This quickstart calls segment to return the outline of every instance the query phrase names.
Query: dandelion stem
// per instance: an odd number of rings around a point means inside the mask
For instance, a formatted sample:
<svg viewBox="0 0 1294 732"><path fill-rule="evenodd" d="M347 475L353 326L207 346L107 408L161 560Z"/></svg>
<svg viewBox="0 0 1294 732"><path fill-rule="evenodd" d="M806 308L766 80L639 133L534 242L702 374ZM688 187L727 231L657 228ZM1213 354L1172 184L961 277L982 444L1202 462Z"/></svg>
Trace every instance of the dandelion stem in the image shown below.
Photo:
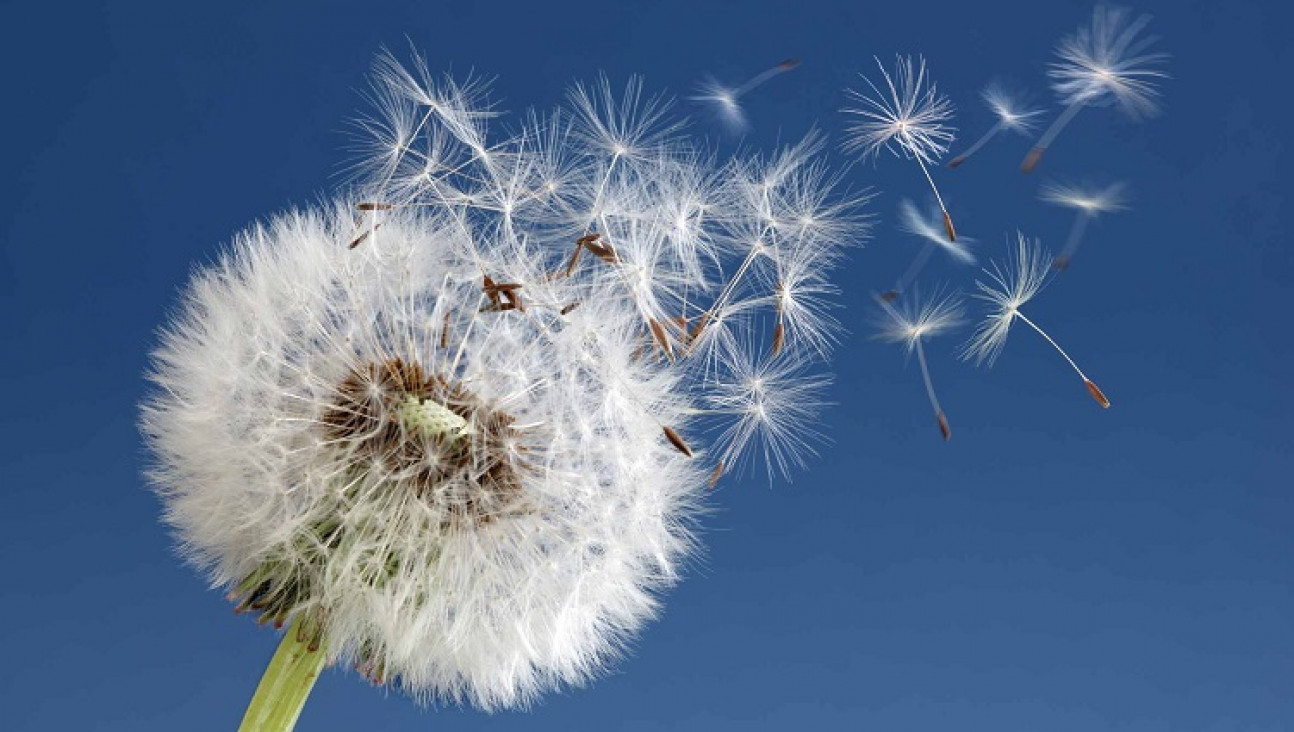
<svg viewBox="0 0 1294 732"><path fill-rule="evenodd" d="M985 145L990 140L1003 128L1005 122L999 121L993 126L975 143L968 149L954 158L949 164L950 169L958 167Z"/></svg>
<svg viewBox="0 0 1294 732"><path fill-rule="evenodd" d="M293 729L308 696L323 667L327 654L322 646L313 646L314 641L303 632L302 622L295 620L288 628L279 646L271 660L244 715L238 732L286 732Z"/></svg>
<svg viewBox="0 0 1294 732"><path fill-rule="evenodd" d="M944 202L935 184L920 156L914 156L930 185L943 214L946 231L950 241L956 242L955 232L950 215Z"/></svg>
<svg viewBox="0 0 1294 732"><path fill-rule="evenodd" d="M1076 101L1064 110L1038 140L1026 157L1021 167L1022 171L1026 173L1031 172L1041 159L1043 154L1059 133L1073 118L1084 105L1084 101Z"/></svg>

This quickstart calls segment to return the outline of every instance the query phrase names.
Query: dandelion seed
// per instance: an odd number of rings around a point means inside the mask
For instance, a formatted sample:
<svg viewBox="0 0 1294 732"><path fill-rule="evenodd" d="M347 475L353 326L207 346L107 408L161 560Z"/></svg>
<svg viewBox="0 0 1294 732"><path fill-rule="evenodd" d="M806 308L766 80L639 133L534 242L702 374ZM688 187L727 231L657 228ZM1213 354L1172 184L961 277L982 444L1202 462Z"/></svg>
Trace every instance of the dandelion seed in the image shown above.
<svg viewBox="0 0 1294 732"><path fill-rule="evenodd" d="M1020 99L1019 95L1012 93L1002 82L992 82L981 93L981 98L997 118L997 122L978 140L965 151L955 157L949 162L948 167L957 168L977 152L1001 131L1012 131L1026 135L1034 129L1037 117L1044 113L1043 110L1029 107Z"/></svg>
<svg viewBox="0 0 1294 732"><path fill-rule="evenodd" d="M1040 197L1042 201L1077 210L1077 214L1062 252L1056 258L1053 266L1058 270L1066 269L1080 245L1088 223L1102 213L1119 211L1127 209L1124 184L1116 182L1103 188L1083 187L1053 183L1044 184L1040 190Z"/></svg>
<svg viewBox="0 0 1294 732"><path fill-rule="evenodd" d="M991 280L987 283L977 280L976 284L979 291L975 296L990 305L990 311L963 349L963 358L974 358L977 364L986 362L991 366L1003 348L1013 322L1018 318L1037 332L1061 354L1083 381L1092 397L1105 409L1111 404L1095 383L1090 380L1064 350L1044 331L1021 312L1020 308L1034 297L1045 285L1052 266L1051 257L1043 250L1039 241L1030 241L1022 234L1017 234L1016 247L1004 267L994 262L991 269L984 270Z"/></svg>
<svg viewBox="0 0 1294 732"><path fill-rule="evenodd" d="M964 325L962 302L956 294L946 294L936 291L929 299L923 302L918 298L907 299L901 311L880 296L876 298L885 316L880 323L877 338L890 342L902 343L908 355L915 351L919 363L927 395L944 440L950 440L951 430L935 392L923 348L924 339L940 335Z"/></svg>
<svg viewBox="0 0 1294 732"><path fill-rule="evenodd" d="M963 236L954 243L946 237L940 227L940 209L934 205L926 212L922 212L910 199L904 199L900 202L899 213L899 229L917 237L924 242L916 257L898 280L894 288L882 294L881 298L887 302L891 302L898 298L908 287L928 261L930 257L936 249L942 250L960 264L974 264L976 260L969 247L976 240Z"/></svg>
<svg viewBox="0 0 1294 732"><path fill-rule="evenodd" d="M950 241L957 241L951 216L927 168L945 154L954 138L955 129L949 125L953 110L952 102L937 92L935 84L927 79L924 58L918 57L915 67L911 55L897 59L894 77L890 75L880 61L876 59L885 83L885 91L863 76L872 94L847 90L848 94L862 105L857 108L845 108L844 113L859 116L862 120L850 124L844 148L847 152L857 152L864 158L877 156L883 148L896 155L916 160L927 180L939 204L947 236Z"/></svg>
<svg viewBox="0 0 1294 732"><path fill-rule="evenodd" d="M797 67L800 63L798 59L788 59L758 74L737 87L731 88L722 84L712 77L708 77L698 85L696 95L689 98L693 101L702 103L710 107L718 120L723 124L729 133L735 134L745 131L749 125L739 100L746 94L775 77Z"/></svg>
<svg viewBox="0 0 1294 732"><path fill-rule="evenodd" d="M1055 138L1084 106L1118 106L1125 114L1134 119L1151 116L1157 112L1159 92L1156 81L1168 75L1157 68L1167 60L1167 54L1147 51L1158 39L1151 37L1138 37L1152 18L1146 14L1132 19L1127 9L1097 4L1090 25L1080 27L1076 33L1061 40L1056 50L1059 61L1051 63L1048 73L1052 80L1052 88L1066 108L1037 141L1022 163L1022 172L1029 173L1034 169Z"/></svg>

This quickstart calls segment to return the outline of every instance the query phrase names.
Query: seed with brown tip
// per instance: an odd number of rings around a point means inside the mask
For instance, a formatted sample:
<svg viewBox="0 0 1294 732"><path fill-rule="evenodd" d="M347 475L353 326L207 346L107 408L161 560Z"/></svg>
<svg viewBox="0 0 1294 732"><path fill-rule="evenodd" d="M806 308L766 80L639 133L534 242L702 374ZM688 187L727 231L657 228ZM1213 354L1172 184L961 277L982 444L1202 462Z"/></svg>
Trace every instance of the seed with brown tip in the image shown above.
<svg viewBox="0 0 1294 732"><path fill-rule="evenodd" d="M1094 399L1104 408L1110 408L1110 402L1108 399L1096 384L1090 380L1085 380L1085 385Z"/></svg>
<svg viewBox="0 0 1294 732"><path fill-rule="evenodd" d="M663 429L665 435L671 444L682 453L690 458L693 457L693 452L676 431L666 425Z"/></svg>
<svg viewBox="0 0 1294 732"><path fill-rule="evenodd" d="M650 330L654 339L659 347L666 353L668 357L673 358L673 351L672 346L664 329L658 320L652 318L649 322Z"/></svg>
<svg viewBox="0 0 1294 732"><path fill-rule="evenodd" d="M943 218L946 232L950 242L956 242L956 235L952 220L948 212L944 209L943 214Z"/></svg>
<svg viewBox="0 0 1294 732"><path fill-rule="evenodd" d="M951 169L955 169L965 162L966 158L965 156L957 156L948 163L948 167Z"/></svg>
<svg viewBox="0 0 1294 732"><path fill-rule="evenodd" d="M948 422L945 416L942 412L938 412L937 417L940 430L944 440L946 441L950 440L951 432Z"/></svg>
<svg viewBox="0 0 1294 732"><path fill-rule="evenodd" d="M356 205L359 211L384 211L393 209L394 205L386 203L370 202L363 202Z"/></svg>
<svg viewBox="0 0 1294 732"><path fill-rule="evenodd" d="M782 350L784 345L784 328L783 323L778 322L774 329L771 350L774 357L778 356Z"/></svg>

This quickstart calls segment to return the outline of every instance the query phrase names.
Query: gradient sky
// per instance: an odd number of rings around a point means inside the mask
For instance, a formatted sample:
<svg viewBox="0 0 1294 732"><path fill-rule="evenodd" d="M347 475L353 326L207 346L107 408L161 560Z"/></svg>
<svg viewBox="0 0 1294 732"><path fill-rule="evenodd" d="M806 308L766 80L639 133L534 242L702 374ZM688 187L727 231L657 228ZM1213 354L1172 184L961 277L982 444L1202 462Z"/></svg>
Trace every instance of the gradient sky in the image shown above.
<svg viewBox="0 0 1294 732"><path fill-rule="evenodd" d="M1029 141L1004 137L959 170L936 173L962 233L979 238L981 253L1000 257L1016 227L1059 248L1071 216L1036 200L1038 183L1052 177L1128 181L1133 209L1100 220L1070 269L1025 310L1058 337L1114 401L1104 412L1041 339L1016 331L994 369L975 369L952 356L963 334L931 344L931 366L956 435L940 442L913 364L896 348L870 340L867 293L892 283L914 248L892 228L897 201L927 190L915 165L890 158L850 169L851 185L876 187L877 236L839 274L852 336L837 352L835 406L824 418L835 443L791 484L728 480L715 495L705 538L709 550L613 674L588 687L551 695L528 714L425 709L335 669L319 681L298 730L875 730L879 732L1272 732L1294 729L1294 511L1290 313L1294 261L1280 223L1289 211L1288 97L1274 75L1291 63L1289 11L1277 3L1139 2L1172 58L1163 116L1135 125L1109 110L1084 110L1031 178L1016 171ZM0 58L7 77L0 154L0 307L5 323L0 371L10 408L0 414L0 548L6 579L0 586L0 726L7 730L233 730L278 639L242 616L177 557L140 471L146 459L135 424L148 349L186 277L246 223L335 189L370 62L381 47L421 49L435 69L492 74L506 110L556 104L572 79L645 73L648 87L685 97L707 72L735 83L789 56L804 63L749 96L752 148L799 137L815 125L839 142L844 89L878 56L924 52L968 142L991 122L975 95L992 76L1006 75L1051 105L1042 74L1056 40L1090 16L1089 2L756 2L695 7L689 2L303 4L289 10L264 3L5 3ZM936 260L922 279L969 286L975 271ZM718 132L699 115L693 134Z"/></svg>

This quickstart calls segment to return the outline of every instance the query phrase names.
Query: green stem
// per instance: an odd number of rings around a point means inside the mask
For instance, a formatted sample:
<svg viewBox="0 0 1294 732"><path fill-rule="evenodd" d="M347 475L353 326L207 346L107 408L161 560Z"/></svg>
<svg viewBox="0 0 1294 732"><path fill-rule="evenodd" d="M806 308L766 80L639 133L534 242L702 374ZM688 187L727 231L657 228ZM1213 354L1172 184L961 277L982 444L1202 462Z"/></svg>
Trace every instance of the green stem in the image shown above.
<svg viewBox="0 0 1294 732"><path fill-rule="evenodd" d="M244 715L238 732L288 732L293 729L308 696L324 665L326 654L322 644L312 650L309 637L299 620L294 620L285 633L283 639L271 660Z"/></svg>

